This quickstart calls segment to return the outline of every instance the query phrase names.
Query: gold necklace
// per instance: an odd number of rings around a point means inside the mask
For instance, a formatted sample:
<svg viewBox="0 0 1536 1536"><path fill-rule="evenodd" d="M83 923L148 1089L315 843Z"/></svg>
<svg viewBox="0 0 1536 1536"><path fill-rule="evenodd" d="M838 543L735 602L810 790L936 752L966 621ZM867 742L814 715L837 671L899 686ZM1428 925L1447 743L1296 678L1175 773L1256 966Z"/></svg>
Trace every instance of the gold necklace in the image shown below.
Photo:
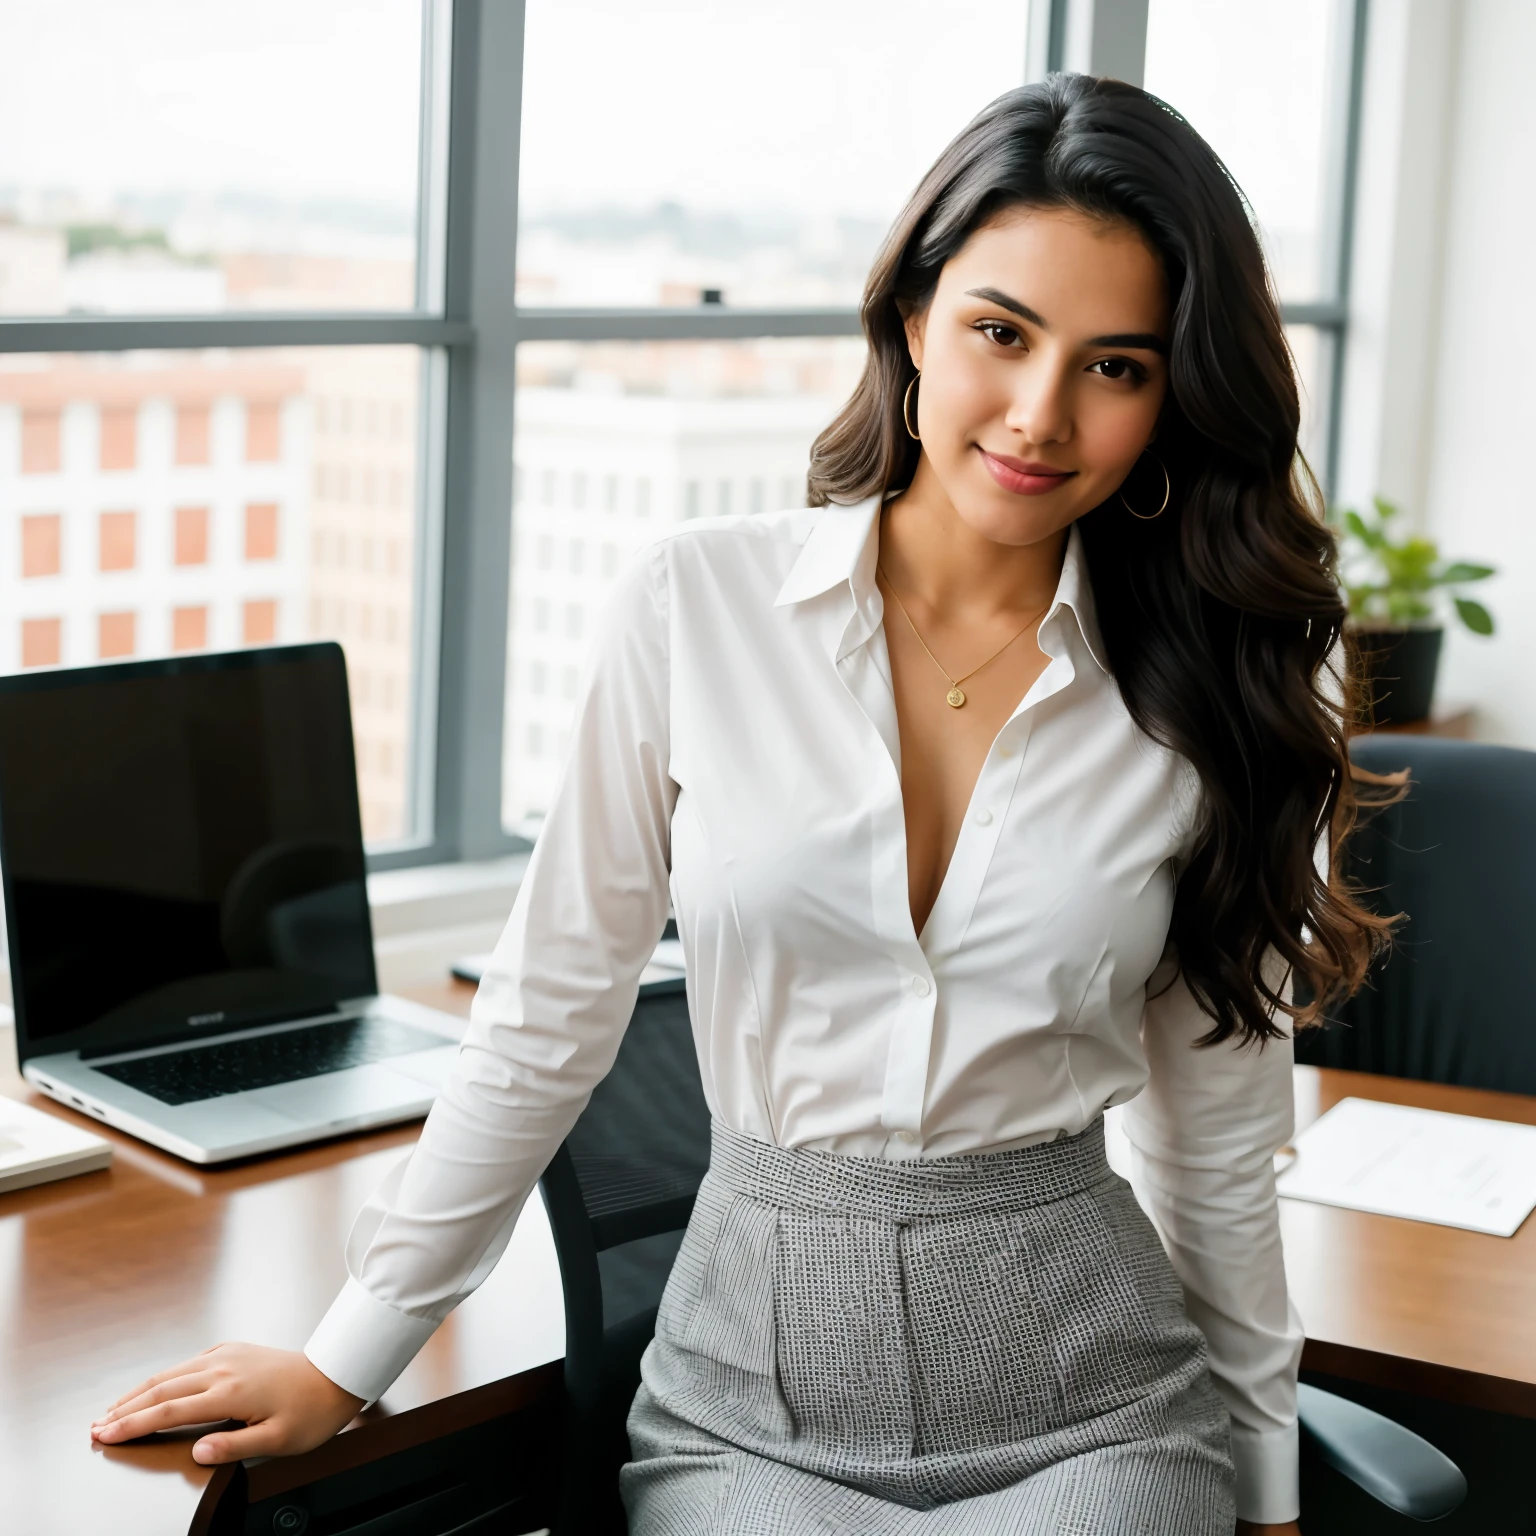
<svg viewBox="0 0 1536 1536"><path fill-rule="evenodd" d="M884 578L893 598L919 644L950 685L945 701L953 708L959 709L967 702L967 696L958 685L983 669L1010 647L1037 622L1050 606L1049 601L1031 617L1029 621L1001 647L979 665L957 679L950 676L923 639L883 566L877 560L877 569Z"/></svg>

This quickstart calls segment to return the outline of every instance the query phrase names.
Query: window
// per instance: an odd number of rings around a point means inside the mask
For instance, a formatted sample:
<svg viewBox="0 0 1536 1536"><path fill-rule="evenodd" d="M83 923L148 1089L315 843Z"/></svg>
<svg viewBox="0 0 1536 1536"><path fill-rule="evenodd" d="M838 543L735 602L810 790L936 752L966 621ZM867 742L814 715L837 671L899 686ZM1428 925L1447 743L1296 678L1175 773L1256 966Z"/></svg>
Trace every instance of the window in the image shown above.
<svg viewBox="0 0 1536 1536"><path fill-rule="evenodd" d="M633 475L636 486L656 487L660 505L676 507L673 520L730 508L733 482L718 475L722 463L760 486L791 487L781 506L801 500L810 444L850 393L864 362L863 340L852 337L725 342L700 340L660 343L524 344L519 353L515 448L531 462L590 466L595 472ZM524 719L534 680L555 669L563 682L558 701L540 705L550 728L567 729L576 698L578 675L608 588L627 558L662 531L660 524L588 510L578 525L603 538L600 561L584 558L585 540L571 533L575 511L527 505L519 512L520 536L541 552L558 538L569 540L569 557L557 571L541 558L532 570L513 564L511 600L513 615L533 613L533 624L511 624L505 709L508 720ZM532 833L548 806L560 760L532 747L533 736L514 730L506 733L503 766L503 813L507 827ZM550 633L550 604L564 605L563 627ZM706 487L713 506L703 506Z"/></svg>
<svg viewBox="0 0 1536 1536"><path fill-rule="evenodd" d="M278 506L274 503L255 503L246 505L244 515L244 556L247 561L267 561L276 559L278 552ZM371 562L364 561L364 569Z"/></svg>
<svg viewBox="0 0 1536 1536"><path fill-rule="evenodd" d="M506 6L434 0L267 0L255 31L248 7L171 0L61 0L0 7L0 55L10 66L0 101L0 524L11 543L0 565L0 671L309 639L338 640L348 659L364 827L374 867L511 852L536 830L564 751L581 670L610 585L636 548L682 518L804 505L807 445L847 396L863 360L856 304L877 242L936 151L989 99L1018 83L1058 0L955 0L938 11L924 0L671 0L659 11L618 0L537 0ZM1320 469L1330 462L1346 300L1341 275L1361 0L1298 0L1294 7L1150 0L1144 51L1148 82L1188 113L1247 186L1275 263L1307 404L1307 446ZM913 37L922 39L923 90L908 90ZM475 95L450 113L450 80ZM495 243L516 226L515 254Z"/></svg>
<svg viewBox="0 0 1536 1536"><path fill-rule="evenodd" d="M1335 427L1332 407L1344 320L1345 200L1348 192L1358 0L1291 0L1285 5L1232 5L1220 0L1150 0L1147 10L1145 85L1177 108L1222 157L1251 204L1290 325L1289 333L1303 395L1303 450L1322 479L1331 476Z"/></svg>
<svg viewBox="0 0 1536 1536"><path fill-rule="evenodd" d="M62 570L62 518L59 513L25 515L21 520L21 576L26 579L57 575Z"/></svg>
<svg viewBox="0 0 1536 1536"><path fill-rule="evenodd" d="M98 655L101 660L108 660L131 657L135 654L137 633L137 615L131 611L100 614L98 621Z"/></svg>
<svg viewBox="0 0 1536 1536"><path fill-rule="evenodd" d="M23 409L21 413L21 473L29 475L56 473L62 468L61 417L58 409Z"/></svg>
<svg viewBox="0 0 1536 1536"><path fill-rule="evenodd" d="M208 643L208 608L204 606L180 607L173 610L171 648L176 652L205 649Z"/></svg>
<svg viewBox="0 0 1536 1536"><path fill-rule="evenodd" d="M1029 0L947 0L940 12L924 0L784 0L670 1L663 11L624 0L527 0L516 295L524 305L697 306L705 290L719 290L728 306L856 304L879 239L905 197L950 137L991 98L1022 81ZM915 39L921 39L922 89L906 89ZM600 110L574 113L574 100L602 103Z"/></svg>
<svg viewBox="0 0 1536 1536"><path fill-rule="evenodd" d="M62 654L62 620L56 617L24 619L21 624L20 645L20 665L24 668L59 665Z"/></svg>
<svg viewBox="0 0 1536 1536"><path fill-rule="evenodd" d="M207 564L209 557L209 509L204 506L177 507L174 512L174 544L173 563L178 566L195 566Z"/></svg>
<svg viewBox="0 0 1536 1536"><path fill-rule="evenodd" d="M247 645L269 645L278 639L277 610L278 606L275 600L268 599L246 601L242 606L242 642Z"/></svg>
<svg viewBox="0 0 1536 1536"><path fill-rule="evenodd" d="M179 403L176 408L174 463L179 466L204 465L210 463L210 403Z"/></svg>
<svg viewBox="0 0 1536 1536"><path fill-rule="evenodd" d="M53 396L71 454L66 495L88 511L27 511L19 517L19 562L0 562L0 610L14 614L10 631L0 627L0 670L324 638L341 641L351 668L393 673L410 681L370 712L366 733L377 748L366 771L366 834L375 842L405 839L414 829L418 518L415 500L363 508L314 486L314 463L332 461L417 483L417 432L340 438L334 409L322 420L313 401L374 398L417 424L423 377L438 365L415 347L330 347L112 354L0 355L0 441L16 431L39 391ZM140 462L129 474L95 451L95 419L113 405L137 423ZM250 459L245 450L251 400L275 402L271 418L293 421L276 460ZM47 486L0 461L0 509ZM371 549L369 569L314 555L351 547ZM112 503L130 487L144 498L137 507ZM390 564L376 557L387 542L395 553Z"/></svg>
<svg viewBox="0 0 1536 1536"><path fill-rule="evenodd" d="M258 23L245 5L142 0L126 6L94 0L50 0L50 4L0 6L0 56L9 62L0 108L0 202L14 198L19 219L0 228L0 312L13 315L76 312L161 315L228 310L400 310L414 304L424 30L420 0L263 0Z"/></svg>
<svg viewBox="0 0 1536 1536"><path fill-rule="evenodd" d="M280 403L271 401L247 402L245 425L246 429L245 458L249 463L276 462L280 457L281 429Z"/></svg>
<svg viewBox="0 0 1536 1536"><path fill-rule="evenodd" d="M99 451L101 470L131 470L137 466L137 442L138 412L135 406L102 406L99 413L100 433Z"/></svg>
<svg viewBox="0 0 1536 1536"><path fill-rule="evenodd" d="M133 570L136 564L137 516L133 511L102 512L99 519L99 569L104 572Z"/></svg>

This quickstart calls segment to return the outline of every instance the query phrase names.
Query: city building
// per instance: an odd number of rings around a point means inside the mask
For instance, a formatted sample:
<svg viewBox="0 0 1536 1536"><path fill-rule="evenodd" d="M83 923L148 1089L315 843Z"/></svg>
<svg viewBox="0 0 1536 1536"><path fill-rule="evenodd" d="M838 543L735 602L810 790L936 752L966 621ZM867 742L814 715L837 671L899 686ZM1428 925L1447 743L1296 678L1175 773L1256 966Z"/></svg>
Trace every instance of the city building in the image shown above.
<svg viewBox="0 0 1536 1536"><path fill-rule="evenodd" d="M301 638L304 632L307 579L309 425L303 373L293 366L242 356L218 362L126 354L109 360L92 357L10 358L0 372L0 610L0 669L64 665Z"/></svg>
<svg viewBox="0 0 1536 1536"><path fill-rule="evenodd" d="M838 394L799 392L793 362L780 356L778 379L760 351L692 343L613 350L626 365L630 389L658 364L695 377L717 373L729 357L741 393L697 396L629 392L618 374L589 372L562 386L526 383L518 394L512 575L503 766L503 808L508 827L532 837L556 783L588 651L601 622L605 594L627 559L666 529L688 518L804 505L809 445L842 401Z"/></svg>

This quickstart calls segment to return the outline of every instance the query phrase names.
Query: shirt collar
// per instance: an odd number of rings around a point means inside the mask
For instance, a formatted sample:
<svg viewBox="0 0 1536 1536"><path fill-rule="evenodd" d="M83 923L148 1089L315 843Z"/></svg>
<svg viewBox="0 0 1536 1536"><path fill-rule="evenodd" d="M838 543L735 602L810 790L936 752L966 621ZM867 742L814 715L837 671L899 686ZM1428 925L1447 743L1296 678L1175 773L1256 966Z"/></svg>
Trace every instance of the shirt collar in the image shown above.
<svg viewBox="0 0 1536 1536"><path fill-rule="evenodd" d="M823 594L842 582L848 584L857 608L862 610L875 590L875 566L878 549L878 512L882 499L874 495L852 505L827 505L815 522L775 599L775 607L798 603ZM1103 673L1109 676L1081 536L1075 522L1070 529L1062 570L1053 601L1041 623L1049 625L1063 607L1070 611L1090 656Z"/></svg>

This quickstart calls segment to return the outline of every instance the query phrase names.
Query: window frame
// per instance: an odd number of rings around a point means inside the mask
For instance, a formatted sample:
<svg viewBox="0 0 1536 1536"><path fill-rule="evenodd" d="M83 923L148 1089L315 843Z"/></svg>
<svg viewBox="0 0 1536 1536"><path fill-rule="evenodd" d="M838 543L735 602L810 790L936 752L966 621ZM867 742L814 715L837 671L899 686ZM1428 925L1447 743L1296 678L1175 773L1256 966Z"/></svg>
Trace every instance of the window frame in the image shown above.
<svg viewBox="0 0 1536 1536"><path fill-rule="evenodd" d="M421 348L412 755L408 791L416 834L411 841L368 848L369 870L503 857L531 846L502 824L501 791L512 528L517 349L523 341L658 341L859 336L861 327L855 306L792 308L518 308L507 257L517 249L525 0L424 0L416 308L408 311L0 319L0 352L57 353L221 348L409 345ZM1346 0L1349 38L1335 125L1334 297L1281 306L1286 324L1315 326L1329 339L1323 485L1331 492L1338 456L1339 416L1368 0ZM1070 38L1091 35L1091 49L1128 77L1127 60L1145 58L1146 0L1032 0L1029 53L1020 80L1062 65ZM1073 7L1104 8L1087 31L1072 24Z"/></svg>

